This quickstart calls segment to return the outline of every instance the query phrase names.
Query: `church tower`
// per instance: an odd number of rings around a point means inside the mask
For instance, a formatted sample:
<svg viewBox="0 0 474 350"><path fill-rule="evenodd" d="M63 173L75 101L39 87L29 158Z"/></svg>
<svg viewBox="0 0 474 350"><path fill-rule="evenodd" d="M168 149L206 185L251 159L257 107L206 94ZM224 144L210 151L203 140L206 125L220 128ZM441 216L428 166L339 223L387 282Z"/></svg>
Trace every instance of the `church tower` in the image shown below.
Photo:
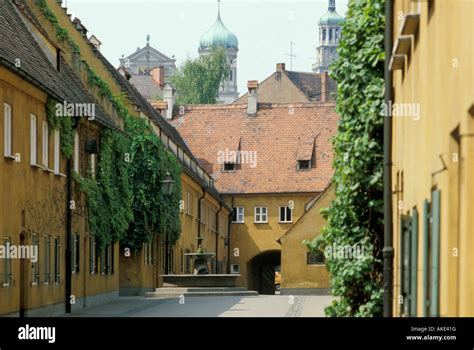
<svg viewBox="0 0 474 350"><path fill-rule="evenodd" d="M212 27L202 36L199 47L199 54L202 56L209 54L213 47L223 47L226 53L227 59L230 69L228 76L225 81L221 84L217 100L218 103L229 104L236 100L239 96L237 85L237 64L238 40L236 35L226 28L222 21L220 13L220 0L218 0L218 15L216 21Z"/></svg>
<svg viewBox="0 0 474 350"><path fill-rule="evenodd" d="M317 48L317 59L315 64L313 64L313 72L320 73L327 72L331 63L338 58L337 49L341 35L341 26L344 18L337 13L336 10L335 0L329 0L328 12L321 17L318 24L319 26L319 45Z"/></svg>

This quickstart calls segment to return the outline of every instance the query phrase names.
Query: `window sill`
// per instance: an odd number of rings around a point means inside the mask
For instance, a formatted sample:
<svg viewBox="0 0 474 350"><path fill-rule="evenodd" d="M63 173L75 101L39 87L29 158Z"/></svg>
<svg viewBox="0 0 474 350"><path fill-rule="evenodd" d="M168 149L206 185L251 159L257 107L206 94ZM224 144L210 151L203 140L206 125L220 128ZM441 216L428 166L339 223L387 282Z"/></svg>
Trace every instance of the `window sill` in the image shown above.
<svg viewBox="0 0 474 350"><path fill-rule="evenodd" d="M2 283L2 286L3 288L10 287L10 283Z"/></svg>
<svg viewBox="0 0 474 350"><path fill-rule="evenodd" d="M294 222L292 221L279 221L279 224L291 224Z"/></svg>
<svg viewBox="0 0 474 350"><path fill-rule="evenodd" d="M254 224L268 224L268 221L264 221L256 222L254 220Z"/></svg>
<svg viewBox="0 0 474 350"><path fill-rule="evenodd" d="M236 224L242 224L245 222L243 221L231 221L231 223Z"/></svg>
<svg viewBox="0 0 474 350"><path fill-rule="evenodd" d="M4 158L15 161L16 159L17 158L13 155L4 155Z"/></svg>
<svg viewBox="0 0 474 350"><path fill-rule="evenodd" d="M66 175L58 172L54 172L55 177L56 176L63 177L68 177Z"/></svg>
<svg viewBox="0 0 474 350"><path fill-rule="evenodd" d="M41 165L34 163L36 164L30 164L31 167L36 168L43 170L44 170L44 167Z"/></svg>

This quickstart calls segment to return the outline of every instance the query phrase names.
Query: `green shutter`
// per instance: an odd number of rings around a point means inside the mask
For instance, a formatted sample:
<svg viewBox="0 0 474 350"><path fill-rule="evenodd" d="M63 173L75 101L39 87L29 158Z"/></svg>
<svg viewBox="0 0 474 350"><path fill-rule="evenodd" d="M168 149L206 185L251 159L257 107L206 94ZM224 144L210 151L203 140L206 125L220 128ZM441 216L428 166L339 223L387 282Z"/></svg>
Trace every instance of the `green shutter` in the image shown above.
<svg viewBox="0 0 474 350"><path fill-rule="evenodd" d="M410 311L410 222L411 220L409 216L405 215L401 215L400 220L400 270L401 268L400 283L401 283L400 292L403 297L403 302L401 305L401 315L408 316Z"/></svg>
<svg viewBox="0 0 474 350"><path fill-rule="evenodd" d="M428 306L429 290L428 282L429 280L429 220L430 222L429 213L429 203L426 199L423 204L423 296L422 300L423 310L423 317L428 317L428 312L429 304Z"/></svg>
<svg viewBox="0 0 474 350"><path fill-rule="evenodd" d="M418 211L414 207L411 222L411 244L410 273L410 316L417 316L417 276L418 242Z"/></svg>
<svg viewBox="0 0 474 350"><path fill-rule="evenodd" d="M439 268L440 246L440 191L432 191L432 231L431 254L432 262L431 260L432 273L430 290L431 288L430 299L430 316L435 317L439 317Z"/></svg>

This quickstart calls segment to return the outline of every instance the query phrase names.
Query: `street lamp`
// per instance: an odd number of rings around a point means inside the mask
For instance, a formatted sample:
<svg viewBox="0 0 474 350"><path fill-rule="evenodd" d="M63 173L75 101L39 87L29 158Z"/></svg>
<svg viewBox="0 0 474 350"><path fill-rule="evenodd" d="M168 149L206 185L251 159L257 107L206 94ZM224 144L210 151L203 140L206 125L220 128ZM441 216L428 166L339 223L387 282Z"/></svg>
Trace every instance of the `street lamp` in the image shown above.
<svg viewBox="0 0 474 350"><path fill-rule="evenodd" d="M169 172L167 172L165 176L164 180L161 181L161 189L162 193L166 195L170 195L172 193L174 186L175 182L172 178Z"/></svg>

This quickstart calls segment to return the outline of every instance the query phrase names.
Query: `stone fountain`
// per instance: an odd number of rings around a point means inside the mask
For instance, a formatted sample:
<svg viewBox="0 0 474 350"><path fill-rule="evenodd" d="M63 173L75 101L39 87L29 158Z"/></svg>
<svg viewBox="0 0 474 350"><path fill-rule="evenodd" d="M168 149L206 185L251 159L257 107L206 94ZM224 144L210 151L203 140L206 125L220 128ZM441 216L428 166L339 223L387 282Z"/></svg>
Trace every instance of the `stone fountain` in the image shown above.
<svg viewBox="0 0 474 350"><path fill-rule="evenodd" d="M201 246L199 243L199 247L195 253L187 253L183 255L188 256L189 256L193 259L194 263L194 275L204 275L209 274L209 270L208 263L211 258L216 255L213 253L207 253Z"/></svg>

